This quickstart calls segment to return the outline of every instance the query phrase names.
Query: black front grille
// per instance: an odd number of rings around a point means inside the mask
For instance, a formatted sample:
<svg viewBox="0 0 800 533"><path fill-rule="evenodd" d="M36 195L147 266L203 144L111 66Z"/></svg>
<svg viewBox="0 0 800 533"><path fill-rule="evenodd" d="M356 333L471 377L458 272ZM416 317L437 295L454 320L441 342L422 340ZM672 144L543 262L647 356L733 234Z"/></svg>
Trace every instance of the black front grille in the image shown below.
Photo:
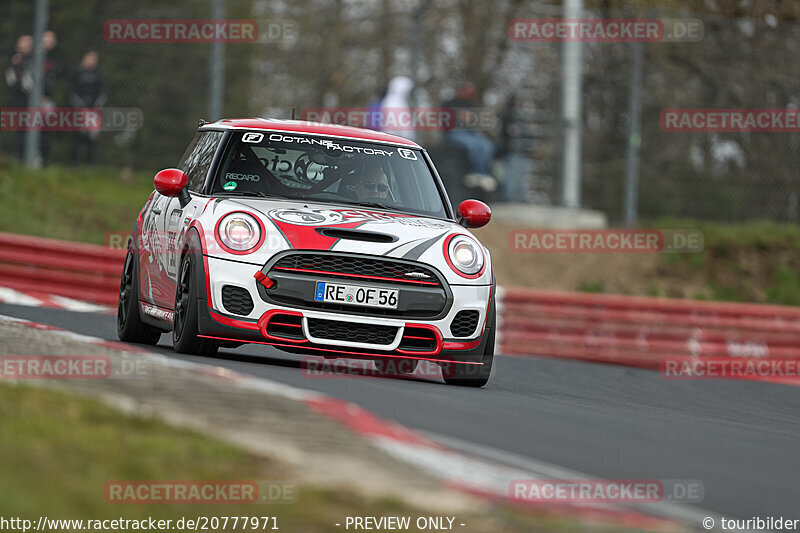
<svg viewBox="0 0 800 533"><path fill-rule="evenodd" d="M308 324L309 332L312 337L329 340L346 341L384 345L389 345L394 341L398 328L393 326L354 323L312 318L308 318Z"/></svg>
<svg viewBox="0 0 800 533"><path fill-rule="evenodd" d="M475 310L462 310L457 313L450 327L452 335L455 337L469 337L473 335L478 324L479 316L479 312Z"/></svg>
<svg viewBox="0 0 800 533"><path fill-rule="evenodd" d="M272 336L286 339L299 340L305 338L302 328L302 317L298 315L280 314L276 314L271 317L267 325L267 333Z"/></svg>
<svg viewBox="0 0 800 533"><path fill-rule="evenodd" d="M440 286L441 282L435 273L430 269L421 265L379 258L373 258L336 254L308 253L297 253L287 255L279 259L272 267L272 269L299 272L307 271L311 274L325 273L351 279L379 278L383 281L403 283L416 283L421 285Z"/></svg>
<svg viewBox="0 0 800 533"><path fill-rule="evenodd" d="M255 307L249 291L241 287L229 285L224 285L222 289L222 301L223 305L228 312L238 315L249 315Z"/></svg>
<svg viewBox="0 0 800 533"><path fill-rule="evenodd" d="M423 328L408 326L405 329L401 342L398 348L407 351L415 351L426 352L435 350L437 341L434 332L427 328Z"/></svg>
<svg viewBox="0 0 800 533"><path fill-rule="evenodd" d="M427 320L445 317L452 303L452 293L440 273L432 267L415 262L376 256L318 251L294 251L278 255L262 270L276 283L269 290L261 285L257 286L260 297L269 304L292 307L298 309L317 309L334 313L355 314L379 317L400 317L413 320ZM392 309L330 302L323 302L315 300L316 284L321 281L327 283L339 283L377 288L399 289L397 307Z"/></svg>

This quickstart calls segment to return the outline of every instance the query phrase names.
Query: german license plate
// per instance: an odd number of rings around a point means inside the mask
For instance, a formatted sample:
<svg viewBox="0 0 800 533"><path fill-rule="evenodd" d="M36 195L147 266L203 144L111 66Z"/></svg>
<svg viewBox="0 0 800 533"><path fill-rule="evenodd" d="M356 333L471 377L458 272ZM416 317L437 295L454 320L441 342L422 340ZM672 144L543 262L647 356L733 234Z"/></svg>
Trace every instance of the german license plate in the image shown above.
<svg viewBox="0 0 800 533"><path fill-rule="evenodd" d="M372 307L396 309L398 304L399 289L385 289L352 285L331 283L318 281L316 284L315 301L367 306Z"/></svg>

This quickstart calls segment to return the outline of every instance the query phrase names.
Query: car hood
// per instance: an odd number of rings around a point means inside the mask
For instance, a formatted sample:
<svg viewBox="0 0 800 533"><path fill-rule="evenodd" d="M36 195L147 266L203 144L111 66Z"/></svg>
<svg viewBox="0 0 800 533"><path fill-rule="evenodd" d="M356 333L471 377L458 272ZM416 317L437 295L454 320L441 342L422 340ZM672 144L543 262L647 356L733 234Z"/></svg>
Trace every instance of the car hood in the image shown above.
<svg viewBox="0 0 800 533"><path fill-rule="evenodd" d="M210 224L231 212L244 211L257 216L264 225L267 236L260 250L245 257L239 256L238 260L263 264L275 253L292 249L315 250L325 250L376 255L424 262L436 267L449 278L451 273L444 256L443 244L451 234L462 234L471 235L469 231L455 222L432 218L335 204L324 206L320 204L253 198L217 198L205 210L204 216L211 217ZM487 264L489 260L488 251L484 247Z"/></svg>

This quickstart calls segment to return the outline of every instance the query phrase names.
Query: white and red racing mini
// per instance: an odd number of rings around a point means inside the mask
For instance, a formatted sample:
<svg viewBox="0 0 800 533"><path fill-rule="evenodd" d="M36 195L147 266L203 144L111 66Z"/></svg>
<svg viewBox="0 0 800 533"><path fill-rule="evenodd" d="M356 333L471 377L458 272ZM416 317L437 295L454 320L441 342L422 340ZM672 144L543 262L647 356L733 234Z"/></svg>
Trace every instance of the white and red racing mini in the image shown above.
<svg viewBox="0 0 800 533"><path fill-rule="evenodd" d="M235 347L245 343L267 344L291 353L374 360L379 372L402 360L408 372L421 360L439 363L446 383L473 386L486 385L492 368L495 332L495 283L489 253L466 228L484 226L491 218L489 207L475 200L465 200L455 213L432 162L420 145L400 137L364 129L298 121L243 119L202 124L177 169L162 170L154 177L155 189L135 222L122 277L118 313L118 337L124 341L155 344L163 332L172 331L174 349L180 353L213 355L219 347Z"/></svg>

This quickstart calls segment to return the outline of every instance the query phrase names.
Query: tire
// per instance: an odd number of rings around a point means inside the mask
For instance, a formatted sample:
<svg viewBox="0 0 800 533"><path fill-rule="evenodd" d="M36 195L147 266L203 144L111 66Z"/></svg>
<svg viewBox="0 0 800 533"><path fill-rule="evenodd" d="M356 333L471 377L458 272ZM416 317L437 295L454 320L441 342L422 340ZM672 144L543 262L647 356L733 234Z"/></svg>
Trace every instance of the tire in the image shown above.
<svg viewBox="0 0 800 533"><path fill-rule="evenodd" d="M387 359L379 359L373 361L378 375L383 376L403 375L412 374L418 366L419 360L415 359L395 358L389 358Z"/></svg>
<svg viewBox="0 0 800 533"><path fill-rule="evenodd" d="M486 340L486 344L481 362L484 363L480 366L476 365L452 364L445 363L441 365L442 375L445 382L449 385L453 385L469 387L483 387L488 383L493 365L495 338L496 310L492 304L492 316L490 324L487 325Z"/></svg>
<svg viewBox="0 0 800 533"><path fill-rule="evenodd" d="M174 352L195 355L211 356L217 353L219 346L215 340L199 338L198 315L197 278L203 278L205 274L202 270L202 262L198 261L197 255L190 250L183 256L179 272L174 309L174 316L172 336Z"/></svg>
<svg viewBox="0 0 800 533"><path fill-rule="evenodd" d="M121 278L117 314L117 326L118 338L125 342L155 345L159 341L162 331L141 321L139 310L139 282L138 265L136 259L137 255L134 251L132 244L129 244L128 251L126 255Z"/></svg>

